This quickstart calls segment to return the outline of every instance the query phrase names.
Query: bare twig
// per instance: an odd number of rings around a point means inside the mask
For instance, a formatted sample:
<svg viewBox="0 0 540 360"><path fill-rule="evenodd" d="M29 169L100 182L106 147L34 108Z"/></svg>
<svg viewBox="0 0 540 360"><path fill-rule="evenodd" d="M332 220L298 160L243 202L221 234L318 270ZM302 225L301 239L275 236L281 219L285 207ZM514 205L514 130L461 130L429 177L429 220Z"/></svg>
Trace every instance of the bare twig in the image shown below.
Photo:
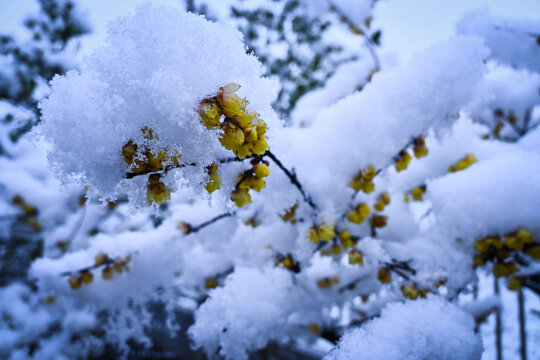
<svg viewBox="0 0 540 360"><path fill-rule="evenodd" d="M60 274L62 276L69 276L77 274L79 274L93 270L106 266L111 265L114 263L115 259L109 258L107 258L104 262L85 267L74 271L66 271Z"/></svg>
<svg viewBox="0 0 540 360"><path fill-rule="evenodd" d="M306 193L306 192L298 180L297 176L294 172L287 169L281 162L272 152L268 150L263 156L268 156L285 174L289 179L293 185L295 185L302 195L303 199L307 202L312 209L317 210L317 206L313 201L310 195Z"/></svg>
<svg viewBox="0 0 540 360"><path fill-rule="evenodd" d="M197 232L210 225L224 218L233 216L237 213L234 211L230 212L227 212L219 215L200 224L194 227L190 227L189 232L189 233L193 233Z"/></svg>
<svg viewBox="0 0 540 360"><path fill-rule="evenodd" d="M497 360L502 360L502 321L501 310L502 309L498 308L495 313L495 336L496 356ZM499 279L496 277L494 277L494 292L498 297L500 293L499 284Z"/></svg>
<svg viewBox="0 0 540 360"><path fill-rule="evenodd" d="M183 163L181 164L176 164L170 165L159 171L154 171L148 170L140 172L132 172L126 173L125 178L127 179L131 179L137 176L143 175L147 174L158 173L164 174L171 170L179 168L192 167L200 165L196 163ZM233 162L240 162L254 157L258 157L258 154L253 156L249 156L245 158L232 157L218 160L217 162L221 164Z"/></svg>

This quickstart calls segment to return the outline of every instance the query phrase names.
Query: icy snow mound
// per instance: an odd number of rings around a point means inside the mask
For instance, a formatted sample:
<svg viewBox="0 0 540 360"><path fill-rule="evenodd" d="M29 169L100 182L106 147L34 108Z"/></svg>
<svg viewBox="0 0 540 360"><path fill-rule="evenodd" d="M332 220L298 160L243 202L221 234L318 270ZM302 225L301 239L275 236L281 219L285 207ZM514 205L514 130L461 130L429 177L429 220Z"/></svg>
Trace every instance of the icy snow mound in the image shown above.
<svg viewBox="0 0 540 360"><path fill-rule="evenodd" d="M482 354L482 347L480 338L474 332L474 323L473 318L456 306L436 298L404 303L396 303L388 305L383 311L380 318L375 319L362 328L356 329L344 335L335 349L326 356L323 360L349 360L356 359L385 360L423 360L427 359L450 360L467 360L480 359Z"/></svg>

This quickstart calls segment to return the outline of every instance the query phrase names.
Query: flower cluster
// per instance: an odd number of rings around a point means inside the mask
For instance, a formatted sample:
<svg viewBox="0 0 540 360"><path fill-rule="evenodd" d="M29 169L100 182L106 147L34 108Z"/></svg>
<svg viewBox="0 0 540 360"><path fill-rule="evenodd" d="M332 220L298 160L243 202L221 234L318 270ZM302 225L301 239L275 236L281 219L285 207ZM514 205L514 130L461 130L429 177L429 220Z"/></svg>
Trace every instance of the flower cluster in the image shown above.
<svg viewBox="0 0 540 360"><path fill-rule="evenodd" d="M214 163L209 166L206 169L208 176L208 180L206 184L205 183L205 188L210 195L213 192L221 188L221 182L222 184L221 178L218 172L218 165Z"/></svg>
<svg viewBox="0 0 540 360"><path fill-rule="evenodd" d="M174 165L178 165L181 155L177 150L170 150L166 147L159 147L159 136L150 128L146 126L141 129L143 136L143 141L138 144L132 139L122 146L122 155L124 160L134 174L138 174L151 172L155 172L163 170L168 166Z"/></svg>
<svg viewBox="0 0 540 360"><path fill-rule="evenodd" d="M425 140L423 136L417 137L414 141L413 151L416 158L418 159L428 155L428 148L426 147Z"/></svg>
<svg viewBox="0 0 540 360"><path fill-rule="evenodd" d="M390 196L388 192L384 192L380 194L374 206L375 209L380 212L384 210L384 209L390 202Z"/></svg>
<svg viewBox="0 0 540 360"><path fill-rule="evenodd" d="M309 229L308 237L311 242L318 243L322 240L329 241L335 236L335 228L334 224L330 223L323 223L319 225L315 225Z"/></svg>
<svg viewBox="0 0 540 360"><path fill-rule="evenodd" d="M129 271L129 266L130 258L129 256L122 258L112 259L107 254L99 253L95 258L95 262L93 266L88 268L83 269L71 275L67 281L72 289L78 289L84 284L91 284L94 278L92 270L102 267L102 278L106 280L112 279L114 273L121 273L124 271Z"/></svg>
<svg viewBox="0 0 540 360"><path fill-rule="evenodd" d="M532 232L522 227L511 233L502 236L489 236L476 240L475 245L475 249L477 253L474 257L474 265L478 267L483 265L488 262L493 262L492 272L497 277L503 277L510 276L508 280L508 288L512 290L516 290L522 285L523 279L518 276L512 276L519 272L520 269L518 265L526 265L529 259L536 260L540 260L540 244L534 241Z"/></svg>
<svg viewBox="0 0 540 360"><path fill-rule="evenodd" d="M448 170L450 172L455 172L463 170L467 168L473 164L477 162L477 160L474 154L467 154L465 157L460 160L455 164L450 166Z"/></svg>
<svg viewBox="0 0 540 360"><path fill-rule="evenodd" d="M409 164L412 159L412 158L409 153L405 150L404 150L399 153L399 154L395 159L395 168L398 173L407 169Z"/></svg>
<svg viewBox="0 0 540 360"><path fill-rule="evenodd" d="M374 167L371 165L365 169L358 172L357 174L352 180L349 185L352 188L356 191L362 191L367 194L373 192L375 188L372 179L378 174Z"/></svg>
<svg viewBox="0 0 540 360"><path fill-rule="evenodd" d="M141 129L143 136L143 140L138 144L132 139L122 146L122 155L125 162L129 167L133 174L143 174L151 172L153 173L164 170L168 167L178 165L182 155L176 150L171 150L167 147L164 147L159 144L159 136L150 128L147 126ZM161 180L161 174L152 174L148 177L147 194L146 192L148 204L160 204L170 199L170 191Z"/></svg>
<svg viewBox="0 0 540 360"><path fill-rule="evenodd" d="M357 224L361 224L368 216L370 212L370 209L368 205L364 203L362 203L352 210L347 214L347 220L353 223Z"/></svg>
<svg viewBox="0 0 540 360"><path fill-rule="evenodd" d="M231 150L240 158L245 158L254 154L261 155L265 153L269 148L266 139L267 124L260 117L258 113L250 112L246 109L248 101L242 98L235 93L241 86L237 84L233 83L220 88L216 97L203 99L200 104L199 111L203 124L209 129L221 128L222 132L220 136L220 142L226 149Z"/></svg>
<svg viewBox="0 0 540 360"><path fill-rule="evenodd" d="M268 162L264 161L260 163L260 159L257 158L252 160L252 167L239 175L236 189L231 194L231 199L239 208L251 203L251 197L248 190L254 190L258 192L263 188L265 188L266 184L264 178L268 176L269 174Z"/></svg>

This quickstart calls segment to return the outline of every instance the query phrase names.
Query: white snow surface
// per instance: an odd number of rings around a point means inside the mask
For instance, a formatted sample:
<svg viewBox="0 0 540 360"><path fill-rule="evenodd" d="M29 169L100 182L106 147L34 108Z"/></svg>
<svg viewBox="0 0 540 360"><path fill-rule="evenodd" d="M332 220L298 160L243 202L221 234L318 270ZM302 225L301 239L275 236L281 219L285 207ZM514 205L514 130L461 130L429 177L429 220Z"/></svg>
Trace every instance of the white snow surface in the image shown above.
<svg viewBox="0 0 540 360"><path fill-rule="evenodd" d="M359 359L382 360L423 360L427 359L450 360L473 360L481 358L482 346L480 338L473 332L474 324L472 317L454 305L433 297L429 299L403 303L394 303L387 306L383 311L380 318L373 320L362 328L355 329L344 336L334 350L327 355L323 360L348 360Z"/></svg>

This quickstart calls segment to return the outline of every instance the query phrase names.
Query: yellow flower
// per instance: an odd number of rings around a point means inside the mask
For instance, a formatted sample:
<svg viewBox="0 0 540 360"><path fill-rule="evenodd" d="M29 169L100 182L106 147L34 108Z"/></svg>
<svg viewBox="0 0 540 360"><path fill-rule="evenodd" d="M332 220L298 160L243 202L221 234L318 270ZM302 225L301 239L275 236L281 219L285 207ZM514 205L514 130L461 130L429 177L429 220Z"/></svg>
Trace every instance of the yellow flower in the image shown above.
<svg viewBox="0 0 540 360"><path fill-rule="evenodd" d="M425 140L423 136L421 136L414 140L414 146L413 148L414 154L416 158L420 158L428 155L428 149L425 144Z"/></svg>
<svg viewBox="0 0 540 360"><path fill-rule="evenodd" d="M297 203L290 208L285 210L285 213L279 216L281 217L283 221L287 222L289 221L293 224L295 224L297 221L295 217L296 215L296 211L300 205Z"/></svg>
<svg viewBox="0 0 540 360"><path fill-rule="evenodd" d="M377 172L373 166L369 165L366 169L359 171L350 183L349 186L357 191L362 191L367 194L373 192L375 188L372 180L377 174Z"/></svg>
<svg viewBox="0 0 540 360"><path fill-rule="evenodd" d="M345 249L352 247L355 245L355 242L353 238L348 231L344 230L339 233L339 237L342 245Z"/></svg>
<svg viewBox="0 0 540 360"><path fill-rule="evenodd" d="M370 222L370 224L372 228L381 228L387 225L387 217L382 215L375 214L371 217Z"/></svg>
<svg viewBox="0 0 540 360"><path fill-rule="evenodd" d="M426 191L426 186L424 185L417 187L412 190L412 196L414 201L419 201L423 200L423 195Z"/></svg>
<svg viewBox="0 0 540 360"><path fill-rule="evenodd" d="M388 193L389 192L384 192L379 196L378 200L374 206L374 208L378 211L383 211L385 206L389 204L390 202L390 197Z"/></svg>
<svg viewBox="0 0 540 360"><path fill-rule="evenodd" d="M203 123L208 129L212 129L220 126L220 120L222 113L221 108L217 105L213 99L207 99L202 101L198 110L201 117Z"/></svg>
<svg viewBox="0 0 540 360"><path fill-rule="evenodd" d="M150 204L154 203L158 205L170 199L170 190L166 187L164 183L160 181L160 174L151 174L148 179L147 192L147 200Z"/></svg>
<svg viewBox="0 0 540 360"><path fill-rule="evenodd" d="M236 205L236 206L240 208L246 205L251 203L251 197L247 189L235 189L231 194L231 199Z"/></svg>
<svg viewBox="0 0 540 360"><path fill-rule="evenodd" d="M244 107L246 103L246 100L241 98L235 93L241 86L237 84L233 83L220 88L217 99L222 110L225 116L231 118L235 116L240 116L244 111Z"/></svg>
<svg viewBox="0 0 540 360"><path fill-rule="evenodd" d="M400 171L406 170L412 158L411 157L407 151L401 151L398 157L395 161L395 168L397 172L402 172Z"/></svg>
<svg viewBox="0 0 540 360"><path fill-rule="evenodd" d="M401 289L403 296L407 298L412 300L416 300L418 297L419 293L416 285L414 284L410 284L412 285L403 285L401 288Z"/></svg>
<svg viewBox="0 0 540 360"><path fill-rule="evenodd" d="M254 166L253 171L257 177L263 178L261 177L266 177L269 175L270 171L267 165L263 163L259 163Z"/></svg>
<svg viewBox="0 0 540 360"><path fill-rule="evenodd" d="M221 188L221 178L218 172L217 173L218 168L217 164L213 163L213 164L209 166L206 168L209 178L208 182L206 183L205 188L208 192L209 193L211 193Z"/></svg>
<svg viewBox="0 0 540 360"><path fill-rule="evenodd" d="M334 224L324 223L319 226L316 225L311 228L310 228L308 236L309 240L318 244L321 239L326 241L330 241L335 235L334 226Z"/></svg>
<svg viewBox="0 0 540 360"><path fill-rule="evenodd" d="M364 265L363 258L363 253L356 249L352 249L349 253L349 257L348 258L349 264L353 265L356 264L362 266Z"/></svg>
<svg viewBox="0 0 540 360"><path fill-rule="evenodd" d="M244 134L241 128L237 127L232 121L226 120L222 123L221 127L223 131L220 138L221 143L226 149L231 150L237 150L239 146L244 143Z"/></svg>
<svg viewBox="0 0 540 360"><path fill-rule="evenodd" d="M467 154L466 156L455 164L449 167L449 172L455 172L463 170L467 168L473 164L477 162L477 160L474 154Z"/></svg>
<svg viewBox="0 0 540 360"><path fill-rule="evenodd" d="M366 219L370 212L369 206L367 204L363 203L359 205L355 209L349 212L347 216L348 221L352 222L353 223L360 224Z"/></svg>

